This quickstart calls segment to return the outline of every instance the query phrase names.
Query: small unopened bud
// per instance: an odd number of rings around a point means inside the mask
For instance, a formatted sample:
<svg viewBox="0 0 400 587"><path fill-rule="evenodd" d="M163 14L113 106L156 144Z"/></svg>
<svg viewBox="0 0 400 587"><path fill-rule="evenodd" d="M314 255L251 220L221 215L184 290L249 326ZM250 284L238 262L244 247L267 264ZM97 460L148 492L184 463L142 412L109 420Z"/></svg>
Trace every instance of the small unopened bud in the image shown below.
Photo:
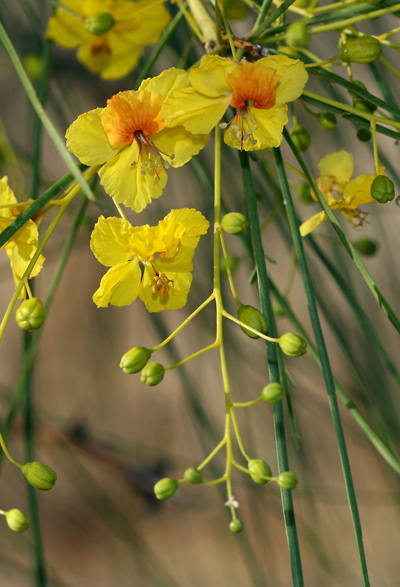
<svg viewBox="0 0 400 587"><path fill-rule="evenodd" d="M289 332L282 335L279 339L279 345L282 351L287 355L293 357L298 357L306 353L307 348L307 344L305 340L301 337L291 332Z"/></svg>
<svg viewBox="0 0 400 587"><path fill-rule="evenodd" d="M336 128L337 122L336 116L333 113L329 112L322 112L317 115L317 119L321 127L327 130L332 130Z"/></svg>
<svg viewBox="0 0 400 587"><path fill-rule="evenodd" d="M114 18L111 14L107 12L102 12L104 13L99 13L88 16L85 20L84 26L86 31L94 35L99 36L107 32L114 26L115 22Z"/></svg>
<svg viewBox="0 0 400 587"><path fill-rule="evenodd" d="M240 305L238 312L238 317L240 321L247 325L264 334L266 334L268 328L268 324L266 319L262 313L257 309L250 305ZM241 327L243 331L247 335L252 338L259 338L259 336L245 328Z"/></svg>
<svg viewBox="0 0 400 587"><path fill-rule="evenodd" d="M277 403L283 399L284 391L283 387L280 383L276 382L271 382L262 389L261 395L261 399L266 402L271 403Z"/></svg>
<svg viewBox="0 0 400 587"><path fill-rule="evenodd" d="M314 203L314 198L313 200L311 189L308 183L304 182L299 185L298 190L298 194L301 201L306 204Z"/></svg>
<svg viewBox="0 0 400 587"><path fill-rule="evenodd" d="M286 32L285 39L288 46L294 49L299 49L307 47L309 42L310 34L306 24L301 21L297 21L290 24Z"/></svg>
<svg viewBox="0 0 400 587"><path fill-rule="evenodd" d="M371 138L371 132L369 128L363 126L359 128L357 132L357 138L362 142L368 142Z"/></svg>
<svg viewBox="0 0 400 587"><path fill-rule="evenodd" d="M239 234L243 234L246 230L248 226L248 222L246 217L244 214L237 212L231 212L226 214L222 217L221 224L222 229L226 232L234 235Z"/></svg>
<svg viewBox="0 0 400 587"><path fill-rule="evenodd" d="M159 363L155 362L151 362L146 365L143 369L141 373L140 380L144 383L149 386L154 386L161 382L164 376L165 368Z"/></svg>
<svg viewBox="0 0 400 587"><path fill-rule="evenodd" d="M244 527L244 525L242 521L236 518L236 519L231 520L230 524L229 525L229 530L233 533L239 533L243 531Z"/></svg>
<svg viewBox="0 0 400 587"><path fill-rule="evenodd" d="M272 308L273 312L276 317L281 317L285 315L286 313L284 308L278 300L273 300L272 304Z"/></svg>
<svg viewBox="0 0 400 587"><path fill-rule="evenodd" d="M311 137L308 131L304 127L300 125L296 125L292 130L290 134L293 141L298 150L302 152L306 151L310 147L311 143Z"/></svg>
<svg viewBox="0 0 400 587"><path fill-rule="evenodd" d="M264 460L260 459L252 459L248 461L248 470L253 481L258 484L265 485L269 481L272 476L272 472L269 466Z"/></svg>
<svg viewBox="0 0 400 587"><path fill-rule="evenodd" d="M298 482L298 478L297 477L294 473L287 471L288 472L283 472L278 476L276 481L280 487L287 490L291 490L295 488Z"/></svg>
<svg viewBox="0 0 400 587"><path fill-rule="evenodd" d="M383 175L378 175L373 181L371 187L371 196L377 201L381 203L386 203L394 199L395 194L393 182L387 177Z"/></svg>
<svg viewBox="0 0 400 587"><path fill-rule="evenodd" d="M363 238L358 240L353 243L357 250L362 254L366 256L372 256L375 254L379 247L377 242L371 239L367 238Z"/></svg>
<svg viewBox="0 0 400 587"><path fill-rule="evenodd" d="M10 529L16 532L23 532L27 530L30 524L30 520L29 516L17 508L13 508L5 513L6 521Z"/></svg>
<svg viewBox="0 0 400 587"><path fill-rule="evenodd" d="M351 62L363 64L373 62L381 56L382 48L379 40L371 36L365 35L361 37L354 37L347 38L345 42L341 43L340 48L340 56L343 61L350 64Z"/></svg>
<svg viewBox="0 0 400 587"><path fill-rule="evenodd" d="M54 485L57 479L57 475L55 471L50 467L39 462L28 462L23 465L21 470L26 479L31 485L37 489L44 490L50 490Z"/></svg>
<svg viewBox="0 0 400 587"><path fill-rule="evenodd" d="M352 90L349 90L350 95L353 97L353 107L357 109L365 112L372 113L377 109L377 105L361 97ZM353 80L353 84L357 85L361 90L368 91L364 83L358 80Z"/></svg>
<svg viewBox="0 0 400 587"><path fill-rule="evenodd" d="M203 479L202 474L199 470L194 467L190 467L184 471L184 480L192 484L197 484L202 483Z"/></svg>
<svg viewBox="0 0 400 587"><path fill-rule="evenodd" d="M163 478L158 481L154 486L154 492L157 499L162 500L168 499L172 497L175 493L178 487L178 483L176 480L169 478Z"/></svg>
<svg viewBox="0 0 400 587"><path fill-rule="evenodd" d="M27 299L22 302L16 312L15 317L18 324L23 330L32 330L39 329L42 325L45 319L46 313L42 302L38 298L32 297L34 298Z"/></svg>
<svg viewBox="0 0 400 587"><path fill-rule="evenodd" d="M221 258L220 263L220 267L221 273L227 273L227 266L228 266L231 273L234 273L238 266L240 261L240 257L228 255L227 259L227 263L224 257Z"/></svg>
<svg viewBox="0 0 400 587"><path fill-rule="evenodd" d="M33 53L29 53L24 56L22 60L22 63L25 70L30 79L35 82L39 80L41 74L43 62L41 56Z"/></svg>
<svg viewBox="0 0 400 587"><path fill-rule="evenodd" d="M136 373L143 369L149 359L151 355L151 350L140 346L136 346L131 349L124 354L121 359L120 364L120 368L127 374Z"/></svg>

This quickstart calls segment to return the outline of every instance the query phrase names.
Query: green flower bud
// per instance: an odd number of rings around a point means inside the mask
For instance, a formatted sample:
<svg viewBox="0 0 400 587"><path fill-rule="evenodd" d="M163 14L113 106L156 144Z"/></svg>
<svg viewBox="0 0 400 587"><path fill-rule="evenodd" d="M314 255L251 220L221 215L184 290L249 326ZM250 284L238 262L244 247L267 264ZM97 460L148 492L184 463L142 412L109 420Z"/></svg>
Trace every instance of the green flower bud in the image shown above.
<svg viewBox="0 0 400 587"><path fill-rule="evenodd" d="M273 312L276 317L281 317L285 315L286 313L282 305L277 300L273 300L272 304L272 308Z"/></svg>
<svg viewBox="0 0 400 587"><path fill-rule="evenodd" d="M254 307L250 305L240 305L238 312L238 317L240 321L264 334L266 334L268 330L268 325L267 321L264 316L259 310ZM247 335L252 338L259 338L259 336L245 328L241 327L243 331Z"/></svg>
<svg viewBox="0 0 400 587"><path fill-rule="evenodd" d="M310 147L311 143L311 137L308 131L304 127L300 125L296 125L291 132L291 137L295 145L299 151L304 152Z"/></svg>
<svg viewBox="0 0 400 587"><path fill-rule="evenodd" d="M248 226L248 222L246 216L241 213L235 212L231 212L226 214L222 217L221 224L222 229L226 232L234 235L239 234L243 234L246 230Z"/></svg>
<svg viewBox="0 0 400 587"><path fill-rule="evenodd" d="M86 31L94 35L99 36L104 34L110 30L114 26L115 22L114 18L111 14L107 12L102 12L104 13L99 13L88 16L85 20L84 26Z"/></svg>
<svg viewBox="0 0 400 587"><path fill-rule="evenodd" d="M304 182L298 185L298 192L299 198L303 203L307 204L314 203L310 186L307 182Z"/></svg>
<svg viewBox="0 0 400 587"><path fill-rule="evenodd" d="M279 339L279 345L282 351L287 355L293 357L298 357L306 353L307 348L307 344L305 340L301 337L291 332L289 332L282 335Z"/></svg>
<svg viewBox="0 0 400 587"><path fill-rule="evenodd" d="M231 520L230 524L229 525L229 530L233 533L239 533L243 531L244 527L244 525L242 521L236 518L236 519Z"/></svg>
<svg viewBox="0 0 400 587"><path fill-rule="evenodd" d="M350 64L351 62L363 64L373 62L381 56L382 50L380 42L375 38L367 35L360 37L347 38L345 42L341 43L340 48L340 56L343 61Z"/></svg>
<svg viewBox="0 0 400 587"><path fill-rule="evenodd" d="M394 198L395 194L393 182L387 177L383 175L378 175L373 181L371 187L371 196L376 200L381 203L386 203Z"/></svg>
<svg viewBox="0 0 400 587"><path fill-rule="evenodd" d="M333 113L329 112L322 112L317 115L317 119L321 127L327 130L332 130L336 128L337 122L336 116Z"/></svg>
<svg viewBox="0 0 400 587"><path fill-rule="evenodd" d="M357 137L360 141L364 142L368 142L371 138L371 132L369 128L363 126L359 128L357 132Z"/></svg>
<svg viewBox="0 0 400 587"><path fill-rule="evenodd" d="M371 239L367 238L362 238L352 243L358 251L362 254L366 256L373 256L377 251L379 247L379 246L377 242Z"/></svg>
<svg viewBox="0 0 400 587"><path fill-rule="evenodd" d="M223 0L224 9L225 11L226 17L232 20L237 20L242 19L247 16L249 10L247 6L244 4L243 0Z"/></svg>
<svg viewBox="0 0 400 587"><path fill-rule="evenodd" d="M27 530L30 524L30 520L29 516L17 508L13 508L5 513L6 521L10 529L16 532L23 532Z"/></svg>
<svg viewBox="0 0 400 587"><path fill-rule="evenodd" d="M266 402L271 403L277 403L283 399L284 391L283 387L280 383L276 382L271 382L262 389L261 395L261 399Z"/></svg>
<svg viewBox="0 0 400 587"><path fill-rule="evenodd" d="M240 261L240 258L236 256L232 256L228 255L227 259L228 263L226 263L225 258L223 257L221 258L220 263L220 267L221 273L227 273L227 264L231 273L234 273L238 266Z"/></svg>
<svg viewBox="0 0 400 587"><path fill-rule="evenodd" d="M294 49L299 49L307 47L309 42L310 36L307 26L303 21L297 21L290 24L286 32L285 39L288 46Z"/></svg>
<svg viewBox="0 0 400 587"><path fill-rule="evenodd" d="M151 362L146 365L143 369L141 373L140 380L144 383L149 386L154 386L161 382L164 376L165 368L159 363L155 362Z"/></svg>
<svg viewBox="0 0 400 587"><path fill-rule="evenodd" d="M152 354L151 350L141 346L137 346L132 348L123 355L120 362L120 368L127 374L136 373L143 369Z"/></svg>
<svg viewBox="0 0 400 587"><path fill-rule="evenodd" d="M287 490L291 490L295 488L298 482L298 478L297 477L294 473L287 471L288 472L283 472L278 476L277 481L278 485L282 488Z"/></svg>
<svg viewBox="0 0 400 587"><path fill-rule="evenodd" d="M248 469L251 477L254 482L258 484L265 485L271 479L267 479L272 477L272 472L270 468L266 462L261 459L252 459L248 461Z"/></svg>
<svg viewBox="0 0 400 587"><path fill-rule="evenodd" d="M202 483L203 479L202 474L199 470L194 467L190 467L184 471L184 480L192 484L197 484Z"/></svg>
<svg viewBox="0 0 400 587"><path fill-rule="evenodd" d="M41 56L36 54L31 53L25 55L22 60L23 66L27 74L31 80L35 82L39 80L41 74L42 68L42 60Z"/></svg>
<svg viewBox="0 0 400 587"><path fill-rule="evenodd" d="M22 302L17 310L15 315L18 325L25 330L34 330L41 327L45 319L46 313L42 302L38 298L32 297L34 298L27 299Z"/></svg>
<svg viewBox="0 0 400 587"><path fill-rule="evenodd" d="M44 490L48 490L52 488L56 482L57 476L56 472L50 467L39 462L28 462L23 465L21 470L26 479L31 485L37 489Z"/></svg>
<svg viewBox="0 0 400 587"><path fill-rule="evenodd" d="M158 481L154 486L154 492L157 499L162 500L168 499L174 495L178 487L178 483L176 480L169 478L163 478Z"/></svg>

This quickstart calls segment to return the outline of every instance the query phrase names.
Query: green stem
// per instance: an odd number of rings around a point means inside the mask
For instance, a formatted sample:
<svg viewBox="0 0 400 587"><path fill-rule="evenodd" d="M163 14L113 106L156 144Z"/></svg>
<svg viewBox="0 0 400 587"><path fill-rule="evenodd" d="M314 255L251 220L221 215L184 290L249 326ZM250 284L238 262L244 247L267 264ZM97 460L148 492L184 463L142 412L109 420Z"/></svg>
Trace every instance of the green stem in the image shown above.
<svg viewBox="0 0 400 587"><path fill-rule="evenodd" d="M294 144L288 132L284 128L284 136L298 162L302 168L309 182L330 222L335 230L344 246L374 297L378 302L380 306L398 332L400 332L400 320L395 313L386 299L383 295L352 244L347 237L335 216L318 187L308 167L305 163L303 158Z"/></svg>
<svg viewBox="0 0 400 587"><path fill-rule="evenodd" d="M324 378L341 461L348 499L355 531L356 539L363 577L363 582L365 587L369 586L369 581L362 536L361 526L348 455L336 397L334 380L316 305L313 288L304 251L303 243L296 219L295 211L280 150L279 148L274 150L275 159L291 234L295 248L303 281L312 326L317 346L319 350Z"/></svg>
<svg viewBox="0 0 400 587"><path fill-rule="evenodd" d="M250 167L248 153L242 150L239 154L247 203L253 253L257 271L257 278L261 309L262 313L267 317L272 336L276 336L276 326L270 298L269 285L264 249L262 243L255 192ZM291 563L293 581L294 587L300 587L304 585L301 561L292 496L290 492L281 488L282 507ZM284 421L284 416L282 402L274 405L273 414L279 470L281 472L289 470ZM267 343L268 370L271 382L280 382L277 354L279 352L275 344Z"/></svg>
<svg viewBox="0 0 400 587"><path fill-rule="evenodd" d="M256 40L261 33L265 30L276 20L283 14L287 11L289 7L293 4L295 0L285 0L264 20L252 34L248 40L252 41Z"/></svg>

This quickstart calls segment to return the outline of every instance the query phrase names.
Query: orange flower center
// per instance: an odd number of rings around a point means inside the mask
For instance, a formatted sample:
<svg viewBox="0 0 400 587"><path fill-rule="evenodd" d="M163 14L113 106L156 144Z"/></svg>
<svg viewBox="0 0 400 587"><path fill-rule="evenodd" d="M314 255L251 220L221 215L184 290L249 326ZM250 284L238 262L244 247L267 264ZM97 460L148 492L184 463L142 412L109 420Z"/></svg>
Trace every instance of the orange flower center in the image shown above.
<svg viewBox="0 0 400 587"><path fill-rule="evenodd" d="M245 61L240 63L232 73L228 75L229 81L233 88L232 98L230 104L233 108L242 109L246 108L249 101L252 101L255 108L268 109L275 105L275 99L276 89L279 83L279 76L275 70L260 63L250 63Z"/></svg>
<svg viewBox="0 0 400 587"><path fill-rule="evenodd" d="M110 54L111 50L107 42L104 38L99 38L94 41L91 45L90 49L91 53L95 56L105 54Z"/></svg>
<svg viewBox="0 0 400 587"><path fill-rule="evenodd" d="M107 101L107 107L103 109L101 116L102 124L109 141L112 146L123 146L130 145L135 140L140 141L157 133L163 126L163 122L160 113L163 97L158 94L153 94L145 90L140 92L132 91L120 92Z"/></svg>

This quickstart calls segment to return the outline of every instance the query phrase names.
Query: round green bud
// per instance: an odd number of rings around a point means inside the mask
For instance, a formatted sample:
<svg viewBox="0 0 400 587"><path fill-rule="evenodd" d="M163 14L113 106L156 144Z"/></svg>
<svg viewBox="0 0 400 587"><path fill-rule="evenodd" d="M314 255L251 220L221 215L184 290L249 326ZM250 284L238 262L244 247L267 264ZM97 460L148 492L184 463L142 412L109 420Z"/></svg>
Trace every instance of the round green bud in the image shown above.
<svg viewBox="0 0 400 587"><path fill-rule="evenodd" d="M277 478L277 482L280 487L287 490L291 490L295 488L298 482L298 478L297 477L294 473L288 471L286 472L282 472Z"/></svg>
<svg viewBox="0 0 400 587"><path fill-rule="evenodd" d="M178 483L176 480L169 478L161 478L154 486L154 492L157 499L162 500L168 499L172 497L175 493L178 487Z"/></svg>
<svg viewBox="0 0 400 587"><path fill-rule="evenodd" d="M307 47L309 42L310 36L307 26L304 22L300 21L296 21L289 25L286 32L285 39L288 46L294 49L299 49Z"/></svg>
<svg viewBox="0 0 400 587"><path fill-rule="evenodd" d="M306 353L307 348L307 344L305 340L301 337L291 332L289 332L282 335L279 339L279 345L282 351L287 355L293 357L298 357Z"/></svg>
<svg viewBox="0 0 400 587"><path fill-rule="evenodd" d="M262 313L257 309L250 305L240 305L238 312L238 317L240 321L264 334L266 334L268 330L268 324L266 319ZM259 336L245 328L241 327L241 328L245 334L252 338L259 338Z"/></svg>
<svg viewBox="0 0 400 587"><path fill-rule="evenodd" d="M37 298L33 297L34 298L27 299L22 302L16 312L15 317L18 324L23 330L34 330L41 327L45 319L46 314L45 309L41 301Z"/></svg>
<svg viewBox="0 0 400 587"><path fill-rule="evenodd" d="M271 382L262 389L261 395L261 399L266 402L271 403L277 403L283 399L284 391L283 387L280 383L276 382Z"/></svg>
<svg viewBox="0 0 400 587"><path fill-rule="evenodd" d="M154 386L161 382L164 376L165 372L165 368L159 363L155 362L151 362L146 365L143 369L141 373L140 380L144 383L149 386Z"/></svg>
<svg viewBox="0 0 400 587"><path fill-rule="evenodd" d="M299 198L303 203L307 204L314 203L310 186L307 182L304 182L298 185L298 194Z"/></svg>
<svg viewBox="0 0 400 587"><path fill-rule="evenodd" d="M317 119L321 127L327 130L332 130L336 128L337 122L336 116L333 113L329 112L322 112L317 115Z"/></svg>
<svg viewBox="0 0 400 587"><path fill-rule="evenodd" d="M248 15L249 9L243 1L244 0L223 0L223 4L225 12L226 17L232 20L237 20L242 19Z"/></svg>
<svg viewBox="0 0 400 587"><path fill-rule="evenodd" d="M359 128L357 132L357 137L360 141L364 142L368 142L371 138L371 132L369 128L363 126Z"/></svg>
<svg viewBox="0 0 400 587"><path fill-rule="evenodd" d="M114 26L115 22L114 18L109 12L104 12L91 15L86 18L84 24L85 30L90 33L97 36L101 36L107 32Z"/></svg>
<svg viewBox="0 0 400 587"><path fill-rule="evenodd" d="M227 259L227 263L224 257L221 258L220 263L220 267L221 273L227 273L227 266L228 266L231 273L232 273L236 270L238 266L240 261L240 257L228 255Z"/></svg>
<svg viewBox="0 0 400 587"><path fill-rule="evenodd" d="M377 201L381 203L386 203L394 199L395 194L393 182L387 177L383 175L378 175L373 181L371 187L371 196Z"/></svg>
<svg viewBox="0 0 400 587"><path fill-rule="evenodd" d="M341 43L340 48L340 56L343 61L350 64L351 62L363 64L373 62L381 56L382 48L379 40L371 36L366 35L361 37L348 37L345 42Z"/></svg>
<svg viewBox="0 0 400 587"><path fill-rule="evenodd" d="M232 519L229 525L229 530L233 533L239 533L243 531L244 527L244 525L242 521L236 518L237 519Z"/></svg>
<svg viewBox="0 0 400 587"><path fill-rule="evenodd" d="M41 75L42 67L42 60L41 56L36 54L31 53L25 55L22 60L22 63L25 70L30 79L35 82L38 81Z"/></svg>
<svg viewBox="0 0 400 587"><path fill-rule="evenodd" d="M268 478L272 477L272 472L269 466L264 460L260 459L252 459L248 461L248 470L253 481L258 484L265 485L270 479Z"/></svg>
<svg viewBox="0 0 400 587"><path fill-rule="evenodd" d="M272 304L272 308L273 312L276 317L281 317L286 315L285 309L284 308L280 303L279 301L275 300L273 300Z"/></svg>
<svg viewBox="0 0 400 587"><path fill-rule="evenodd" d="M291 132L291 137L294 143L298 150L302 152L306 151L311 145L311 137L308 131L304 127L300 125L296 125Z"/></svg>
<svg viewBox="0 0 400 587"><path fill-rule="evenodd" d="M248 226L248 222L246 216L241 213L237 212L231 212L226 214L222 217L221 224L222 229L226 232L233 235L242 234L245 232Z"/></svg>
<svg viewBox="0 0 400 587"><path fill-rule="evenodd" d="M30 524L30 520L29 516L17 508L13 508L5 513L6 521L10 529L16 532L23 532L27 530Z"/></svg>
<svg viewBox="0 0 400 587"><path fill-rule="evenodd" d="M356 249L362 254L366 256L373 256L377 251L379 247L378 243L375 241L371 239L367 238L361 238L353 243Z"/></svg>
<svg viewBox="0 0 400 587"><path fill-rule="evenodd" d="M122 357L120 361L120 368L127 374L136 373L143 369L150 357L152 353L149 349L140 346L136 346L131 349L125 353Z"/></svg>
<svg viewBox="0 0 400 587"><path fill-rule="evenodd" d="M190 467L184 471L184 480L192 484L197 484L202 483L203 479L202 474L199 470L194 467Z"/></svg>
<svg viewBox="0 0 400 587"><path fill-rule="evenodd" d="M37 489L44 490L50 490L54 485L57 479L57 475L55 471L50 467L39 462L28 462L23 465L21 470L23 474L26 479L31 485Z"/></svg>

